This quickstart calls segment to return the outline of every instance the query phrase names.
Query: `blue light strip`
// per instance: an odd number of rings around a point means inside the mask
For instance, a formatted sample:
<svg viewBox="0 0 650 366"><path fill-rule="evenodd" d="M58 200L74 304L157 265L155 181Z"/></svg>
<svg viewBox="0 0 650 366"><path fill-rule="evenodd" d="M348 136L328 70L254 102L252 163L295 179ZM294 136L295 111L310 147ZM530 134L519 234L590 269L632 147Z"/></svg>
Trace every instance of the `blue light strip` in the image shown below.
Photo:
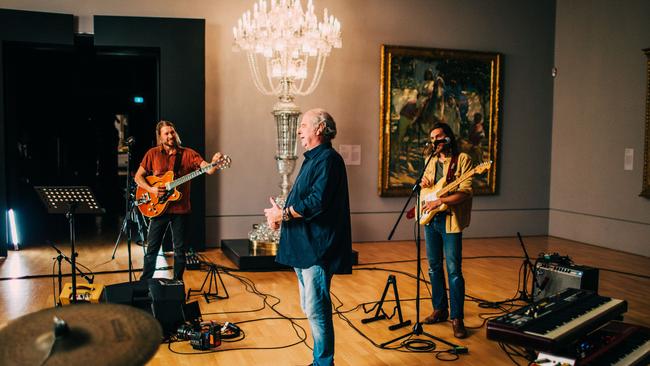
<svg viewBox="0 0 650 366"><path fill-rule="evenodd" d="M8 211L10 230L11 237L11 241L13 245L15 250L19 250L19 240L17 227L15 213L13 209L9 209Z"/></svg>

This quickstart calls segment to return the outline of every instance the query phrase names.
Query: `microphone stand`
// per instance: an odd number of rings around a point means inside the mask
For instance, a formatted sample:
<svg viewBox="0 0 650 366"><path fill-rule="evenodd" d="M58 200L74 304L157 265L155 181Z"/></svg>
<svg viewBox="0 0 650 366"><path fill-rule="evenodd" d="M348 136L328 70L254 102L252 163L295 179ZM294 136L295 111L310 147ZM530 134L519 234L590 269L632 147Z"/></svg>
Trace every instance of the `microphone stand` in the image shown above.
<svg viewBox="0 0 650 366"><path fill-rule="evenodd" d="M383 348L389 344L408 337L413 336L424 335L428 337L451 346L455 351L459 346L440 338L425 332L420 321L420 295L421 251L421 229L418 227L415 240L416 244L417 265L416 274L416 320L411 332L400 336L392 340L385 342L379 346ZM388 237L390 241L411 199L416 195L416 225L419 225L421 200L420 199L420 183L429 164L434 155L435 149L435 142L434 148L428 157L419 175L403 208Z"/></svg>
<svg viewBox="0 0 650 366"><path fill-rule="evenodd" d="M131 149L135 142L135 138L131 136L126 139L125 144L127 148L127 163L126 172L125 195L125 214L122 227L113 251L112 258L113 260L115 257L115 253L120 240L121 235L125 230L127 241L128 264L129 282L130 284L133 279L132 257L131 248L132 238L131 225L132 211L136 209L134 201L132 206L131 199L131 157ZM144 242L143 247L144 249Z"/></svg>
<svg viewBox="0 0 650 366"><path fill-rule="evenodd" d="M521 234L517 231L517 235L525 256L524 261L523 291L521 291L519 299L523 300L525 302L529 303L533 318L537 316L537 311L535 299L536 284L538 289L541 289L541 286L537 283L537 279L535 275L535 271L536 265L532 263L529 256L524 244ZM527 273L529 270L529 268L532 273L532 286L531 293L528 297L527 292Z"/></svg>
<svg viewBox="0 0 650 366"><path fill-rule="evenodd" d="M59 296L62 291L62 276L63 278L61 267L62 260L66 260L69 264L73 265L73 261L68 257L51 242L47 241L48 244L58 253L57 257L53 258L57 261L58 267L58 272L57 276L58 278L58 282ZM78 267L77 268L76 264L72 267L75 269L75 273L73 273L73 279L75 278L76 272L90 284L92 284L94 280L94 275L91 274L92 277L90 277L85 273ZM77 257L77 254L73 252L73 256ZM55 306L57 303L55 298L55 300ZM76 301L76 297L74 300Z"/></svg>

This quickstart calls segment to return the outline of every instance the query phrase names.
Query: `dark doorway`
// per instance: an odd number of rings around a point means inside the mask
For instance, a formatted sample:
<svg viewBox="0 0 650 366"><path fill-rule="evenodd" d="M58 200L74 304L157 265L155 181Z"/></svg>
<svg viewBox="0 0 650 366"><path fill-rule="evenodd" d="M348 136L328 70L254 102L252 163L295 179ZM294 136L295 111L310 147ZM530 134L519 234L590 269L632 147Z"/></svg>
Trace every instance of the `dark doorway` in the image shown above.
<svg viewBox="0 0 650 366"><path fill-rule="evenodd" d="M83 235L85 227L94 232L100 230L117 234L119 219L124 213L124 200L126 176L124 139L132 135L137 143L131 150L131 173L137 166L147 148L155 144L154 128L159 116L159 48L124 48L94 47L93 35L75 35L74 46L54 46L19 43L5 43L3 51L4 74L7 205L16 211L22 244L42 243L46 239L56 240L68 238L67 222L63 215L47 215L33 188L40 185L49 186L80 185L90 186L107 213L99 217L77 216L78 232Z"/></svg>

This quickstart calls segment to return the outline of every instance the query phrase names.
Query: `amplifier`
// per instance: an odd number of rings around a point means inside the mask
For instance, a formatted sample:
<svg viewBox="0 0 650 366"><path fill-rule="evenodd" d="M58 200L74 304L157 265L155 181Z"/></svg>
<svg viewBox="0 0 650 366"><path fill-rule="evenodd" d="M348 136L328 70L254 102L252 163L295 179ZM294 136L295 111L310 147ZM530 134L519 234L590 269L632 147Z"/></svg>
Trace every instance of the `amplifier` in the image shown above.
<svg viewBox="0 0 650 366"><path fill-rule="evenodd" d="M149 295L152 301L151 307L153 316L159 321L163 329L165 335L175 334L178 326L184 322L184 311L183 306L185 303L185 293L183 281L173 280L162 278L153 278L148 280Z"/></svg>
<svg viewBox="0 0 650 366"><path fill-rule="evenodd" d="M536 283L535 286L534 299L537 300L554 295L568 288L588 290L598 293L599 273L597 268L541 260L536 263L535 274Z"/></svg>
<svg viewBox="0 0 650 366"><path fill-rule="evenodd" d="M99 303L102 294L104 290L104 285L100 284L81 284L77 283L76 288L76 294L77 302ZM69 305L72 301L72 283L65 283L62 288L59 296L59 300L62 305Z"/></svg>

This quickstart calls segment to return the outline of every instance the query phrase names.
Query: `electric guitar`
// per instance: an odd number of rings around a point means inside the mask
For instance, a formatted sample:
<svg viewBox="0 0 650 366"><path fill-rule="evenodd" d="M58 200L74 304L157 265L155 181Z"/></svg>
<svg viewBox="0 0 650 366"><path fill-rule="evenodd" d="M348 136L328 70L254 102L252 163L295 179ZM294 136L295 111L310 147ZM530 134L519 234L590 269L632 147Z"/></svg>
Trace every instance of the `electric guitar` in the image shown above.
<svg viewBox="0 0 650 366"><path fill-rule="evenodd" d="M136 192L135 203L141 213L145 216L151 218L156 217L163 214L167 208L169 203L180 199L182 195L176 188L182 184L191 180L203 174L209 170L215 167L219 170L230 167L231 163L231 159L228 155L224 155L218 160L205 166L193 172L174 180L174 171L167 171L163 176L159 177L151 175L145 178L151 187L160 187L164 186L166 190L165 194L160 197L147 191L143 188L138 186Z"/></svg>
<svg viewBox="0 0 650 366"><path fill-rule="evenodd" d="M421 197L419 222L421 225L425 225L429 223L435 214L447 210L448 206L446 204L442 204L431 211L424 213L423 208L426 202L434 201L437 199L446 195L451 191L456 189L461 183L475 175L485 173L491 167L492 161L488 161L480 164L465 173L449 184L443 187L445 180L441 178L439 182L431 187L421 189L420 197Z"/></svg>

